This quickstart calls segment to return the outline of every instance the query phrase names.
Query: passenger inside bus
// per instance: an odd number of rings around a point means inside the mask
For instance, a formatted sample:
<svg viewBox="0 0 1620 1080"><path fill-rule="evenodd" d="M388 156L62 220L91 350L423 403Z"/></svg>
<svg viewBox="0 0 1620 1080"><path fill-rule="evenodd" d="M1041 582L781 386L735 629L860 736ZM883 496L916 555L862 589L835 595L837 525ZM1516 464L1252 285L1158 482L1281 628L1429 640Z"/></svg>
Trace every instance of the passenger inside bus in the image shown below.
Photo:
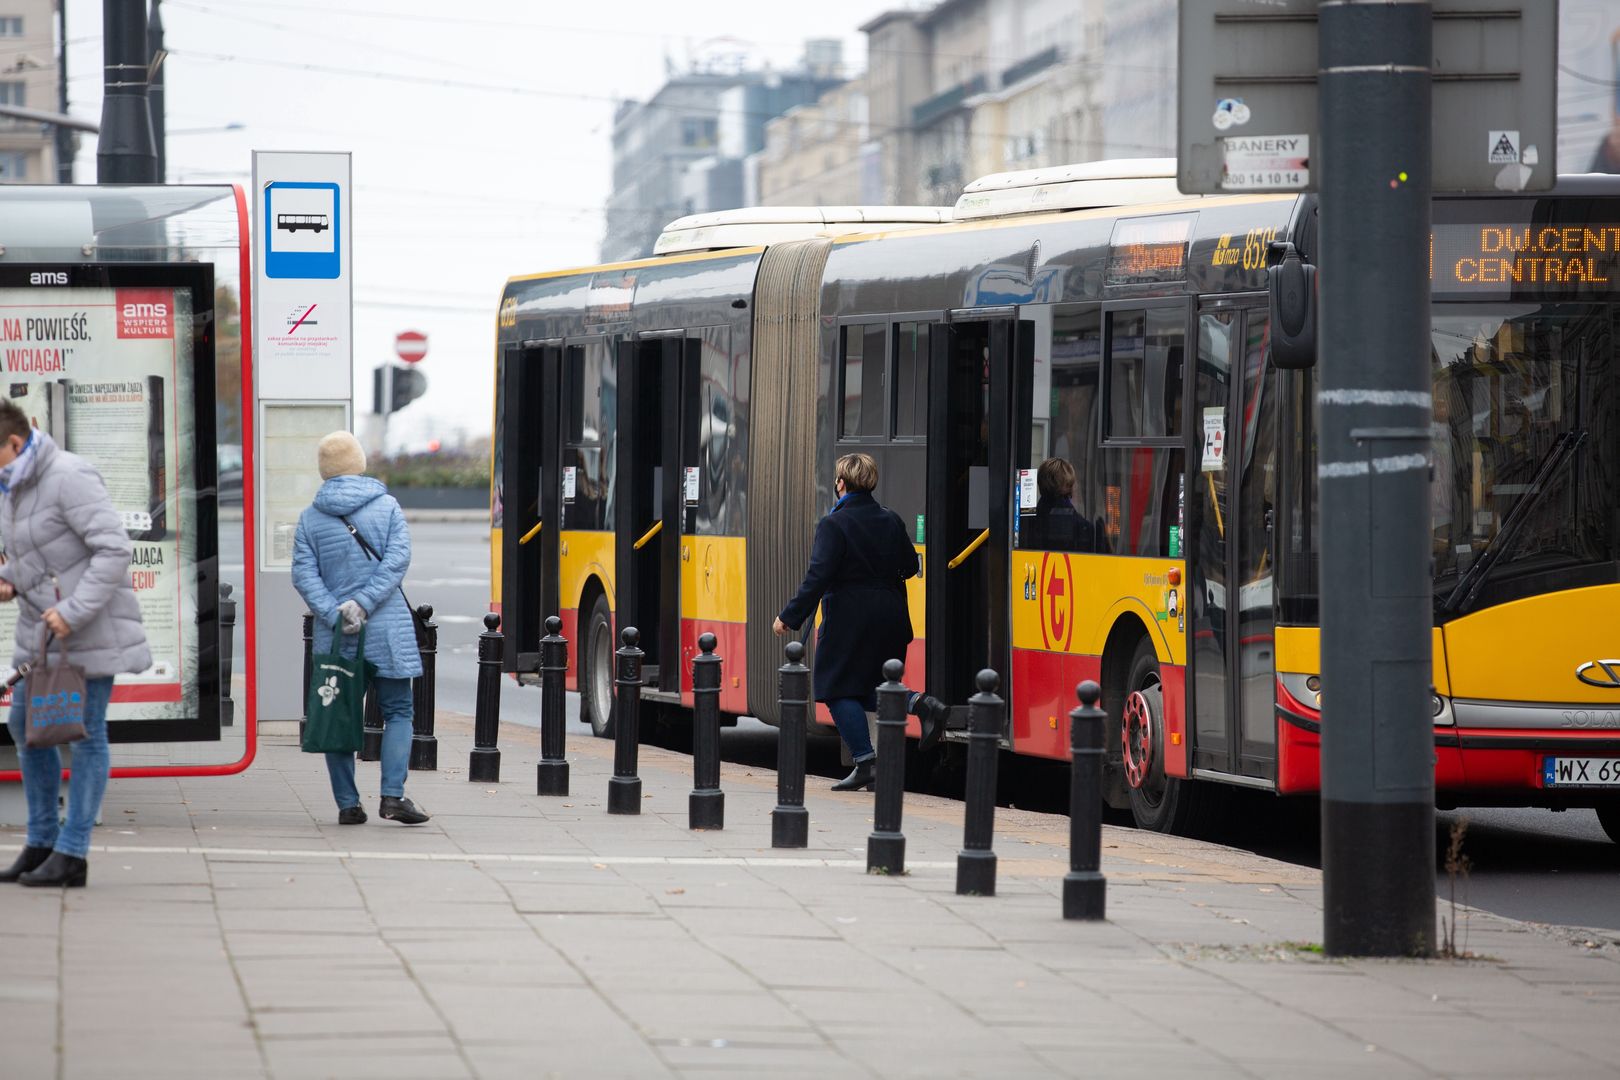
<svg viewBox="0 0 1620 1080"><path fill-rule="evenodd" d="M1066 552L1091 552L1095 550L1095 531L1092 524L1074 507L1073 498L1076 482L1076 472L1072 464L1063 458L1051 457L1042 462L1037 471L1038 499L1034 515L1023 529L1027 535L1021 543L1022 547L1038 550Z"/></svg>

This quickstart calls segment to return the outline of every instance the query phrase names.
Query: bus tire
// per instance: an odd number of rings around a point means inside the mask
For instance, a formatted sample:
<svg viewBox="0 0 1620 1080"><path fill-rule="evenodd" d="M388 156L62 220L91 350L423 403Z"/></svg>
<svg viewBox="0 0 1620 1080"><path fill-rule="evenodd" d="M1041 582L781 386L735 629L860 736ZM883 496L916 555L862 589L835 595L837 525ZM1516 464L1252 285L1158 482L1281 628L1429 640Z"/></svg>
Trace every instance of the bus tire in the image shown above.
<svg viewBox="0 0 1620 1080"><path fill-rule="evenodd" d="M578 685L580 690L582 718L590 725L594 736L601 738L614 737L615 687L615 651L611 615L605 596L598 593L590 610L578 655Z"/></svg>
<svg viewBox="0 0 1620 1080"><path fill-rule="evenodd" d="M1162 677L1159 662L1151 640L1145 637L1139 641L1130 664L1121 719L1121 748L1132 816L1138 828L1149 831L1184 834L1194 822L1200 785L1192 781L1164 775L1164 738Z"/></svg>
<svg viewBox="0 0 1620 1080"><path fill-rule="evenodd" d="M1594 808L1600 824L1611 840L1620 845L1620 797L1601 803Z"/></svg>

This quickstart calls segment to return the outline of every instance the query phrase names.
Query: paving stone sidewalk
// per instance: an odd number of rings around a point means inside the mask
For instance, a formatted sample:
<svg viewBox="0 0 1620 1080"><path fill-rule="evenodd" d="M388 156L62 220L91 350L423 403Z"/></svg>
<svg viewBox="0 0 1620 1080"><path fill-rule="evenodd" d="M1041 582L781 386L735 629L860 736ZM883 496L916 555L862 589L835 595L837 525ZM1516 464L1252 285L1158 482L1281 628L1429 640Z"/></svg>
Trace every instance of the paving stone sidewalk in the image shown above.
<svg viewBox="0 0 1620 1080"><path fill-rule="evenodd" d="M299 753L290 732L262 737L258 761L240 778L115 782L110 788L85 890L52 893L0 885L0 1074L8 1080L161 1077L872 1077L1609 1077L1620 1070L1620 941L1469 912L1463 923L1473 962L1338 962L1321 959L1319 873L1205 843L1107 828L1108 922L1063 922L1058 898L1067 862L1067 819L1018 811L998 811L999 896L955 897L953 860L961 842L961 803L907 795L908 876L863 874L872 796L832 793L810 778L811 848L785 853L769 848L774 773L726 765L726 830L694 834L685 827L691 758L643 746L644 814L634 819L604 813L611 743L571 738L573 797L544 800L533 794L537 739L532 729L502 728L503 783L468 783L469 722L442 714L438 773L412 773L406 790L435 816L429 825L338 827L322 762ZM376 765L361 765L362 790L375 814ZM6 859L21 835L0 829Z"/></svg>

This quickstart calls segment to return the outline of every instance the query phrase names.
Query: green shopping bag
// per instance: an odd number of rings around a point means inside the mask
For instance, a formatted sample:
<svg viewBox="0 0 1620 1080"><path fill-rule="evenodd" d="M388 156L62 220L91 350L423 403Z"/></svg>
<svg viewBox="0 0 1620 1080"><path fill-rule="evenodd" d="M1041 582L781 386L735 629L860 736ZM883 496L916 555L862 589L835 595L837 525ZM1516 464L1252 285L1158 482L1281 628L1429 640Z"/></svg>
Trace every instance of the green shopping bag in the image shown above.
<svg viewBox="0 0 1620 1080"><path fill-rule="evenodd" d="M376 672L376 666L364 659L365 627L355 636L356 650L352 658L342 655L344 637L340 618L333 626L332 653L313 655L310 682L306 704L306 721L302 738L302 751L312 753L354 753L362 749L364 700L366 688Z"/></svg>

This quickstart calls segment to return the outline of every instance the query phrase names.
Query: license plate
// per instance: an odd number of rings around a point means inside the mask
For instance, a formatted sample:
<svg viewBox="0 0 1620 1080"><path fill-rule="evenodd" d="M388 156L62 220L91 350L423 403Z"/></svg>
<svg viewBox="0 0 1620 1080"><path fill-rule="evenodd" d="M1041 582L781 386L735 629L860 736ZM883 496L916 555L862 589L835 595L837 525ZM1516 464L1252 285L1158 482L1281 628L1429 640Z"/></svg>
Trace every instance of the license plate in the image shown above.
<svg viewBox="0 0 1620 1080"><path fill-rule="evenodd" d="M1543 761L1543 787L1620 787L1620 759L1581 757L1545 757Z"/></svg>

